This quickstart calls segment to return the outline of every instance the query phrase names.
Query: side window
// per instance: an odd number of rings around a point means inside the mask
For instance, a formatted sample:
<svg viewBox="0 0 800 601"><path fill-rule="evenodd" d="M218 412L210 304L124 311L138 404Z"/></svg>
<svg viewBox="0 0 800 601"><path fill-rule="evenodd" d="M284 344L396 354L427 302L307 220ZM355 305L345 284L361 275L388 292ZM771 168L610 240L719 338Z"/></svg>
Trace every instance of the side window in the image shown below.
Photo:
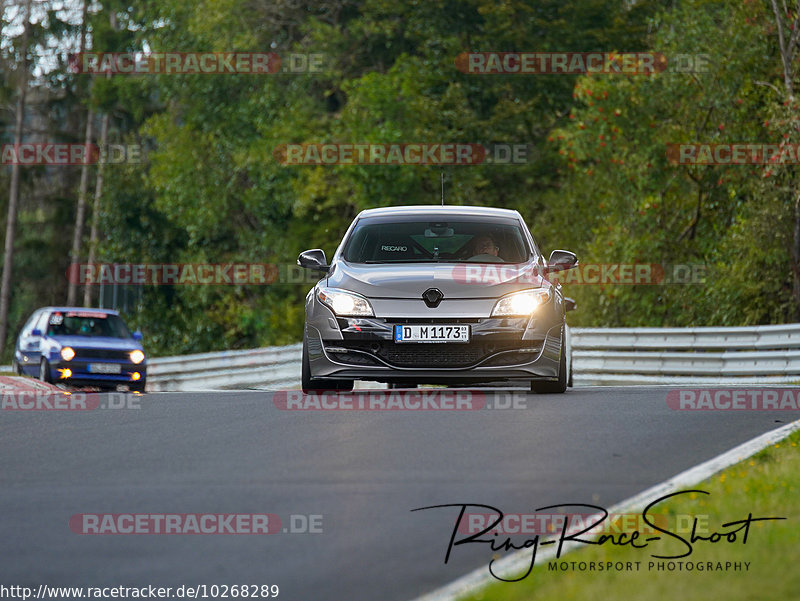
<svg viewBox="0 0 800 601"><path fill-rule="evenodd" d="M26 322L21 331L21 336L30 336L32 331L34 328L37 321L41 315L41 311L35 311L29 318Z"/></svg>

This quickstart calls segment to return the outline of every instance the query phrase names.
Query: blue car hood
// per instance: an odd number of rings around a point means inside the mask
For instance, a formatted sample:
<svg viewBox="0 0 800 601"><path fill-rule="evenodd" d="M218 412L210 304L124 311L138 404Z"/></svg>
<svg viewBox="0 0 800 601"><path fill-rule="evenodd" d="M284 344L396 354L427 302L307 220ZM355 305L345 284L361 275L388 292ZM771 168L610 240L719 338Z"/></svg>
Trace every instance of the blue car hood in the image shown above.
<svg viewBox="0 0 800 601"><path fill-rule="evenodd" d="M48 337L56 341L63 346L69 346L74 348L87 349L116 350L143 350L142 346L139 341L129 338L96 337L60 335L56 336L49 335Z"/></svg>

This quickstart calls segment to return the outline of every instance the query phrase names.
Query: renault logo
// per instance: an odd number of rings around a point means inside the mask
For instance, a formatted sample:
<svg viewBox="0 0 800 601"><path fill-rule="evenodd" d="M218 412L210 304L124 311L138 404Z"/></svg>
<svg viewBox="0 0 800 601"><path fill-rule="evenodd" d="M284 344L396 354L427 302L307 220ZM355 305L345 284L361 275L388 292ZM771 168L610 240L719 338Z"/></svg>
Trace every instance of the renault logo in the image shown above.
<svg viewBox="0 0 800 601"><path fill-rule="evenodd" d="M430 288L422 294L422 298L427 306L430 308L436 308L444 297L443 293L438 289L434 288Z"/></svg>

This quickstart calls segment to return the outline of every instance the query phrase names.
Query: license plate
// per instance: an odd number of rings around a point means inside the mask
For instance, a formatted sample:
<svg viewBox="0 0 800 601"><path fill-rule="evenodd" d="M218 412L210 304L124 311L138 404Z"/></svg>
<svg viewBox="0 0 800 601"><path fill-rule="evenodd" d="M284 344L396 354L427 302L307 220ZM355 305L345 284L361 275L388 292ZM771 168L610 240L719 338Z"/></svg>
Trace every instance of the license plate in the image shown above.
<svg viewBox="0 0 800 601"><path fill-rule="evenodd" d="M394 325L394 338L395 342L459 342L464 343L469 342L470 336L470 326L457 324L444 324L440 325Z"/></svg>
<svg viewBox="0 0 800 601"><path fill-rule="evenodd" d="M121 364L97 363L91 363L88 367L88 371L92 373L107 374L117 374L121 373Z"/></svg>

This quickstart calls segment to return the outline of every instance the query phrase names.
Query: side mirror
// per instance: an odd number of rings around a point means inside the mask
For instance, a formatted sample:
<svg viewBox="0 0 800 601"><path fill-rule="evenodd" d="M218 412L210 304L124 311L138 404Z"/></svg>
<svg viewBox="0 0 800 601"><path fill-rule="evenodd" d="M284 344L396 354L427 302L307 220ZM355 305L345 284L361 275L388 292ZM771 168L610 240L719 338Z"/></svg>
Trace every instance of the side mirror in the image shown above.
<svg viewBox="0 0 800 601"><path fill-rule="evenodd" d="M137 330L132 333L132 338L135 340L140 341L142 338L143 337L141 331Z"/></svg>
<svg viewBox="0 0 800 601"><path fill-rule="evenodd" d="M318 271L327 272L329 269L325 253L322 249L313 249L304 251L300 254L297 260L297 264L301 267Z"/></svg>
<svg viewBox="0 0 800 601"><path fill-rule="evenodd" d="M564 250L553 250L549 258L546 270L548 273L568 270L577 266L578 264L577 256L572 252Z"/></svg>
<svg viewBox="0 0 800 601"><path fill-rule="evenodd" d="M42 333L40 329L36 328L31 331L31 336L36 336L41 337L42 335Z"/></svg>
<svg viewBox="0 0 800 601"><path fill-rule="evenodd" d="M567 297L564 297L565 311L566 312L572 311L576 309L577 308L577 304L575 300L571 298Z"/></svg>

